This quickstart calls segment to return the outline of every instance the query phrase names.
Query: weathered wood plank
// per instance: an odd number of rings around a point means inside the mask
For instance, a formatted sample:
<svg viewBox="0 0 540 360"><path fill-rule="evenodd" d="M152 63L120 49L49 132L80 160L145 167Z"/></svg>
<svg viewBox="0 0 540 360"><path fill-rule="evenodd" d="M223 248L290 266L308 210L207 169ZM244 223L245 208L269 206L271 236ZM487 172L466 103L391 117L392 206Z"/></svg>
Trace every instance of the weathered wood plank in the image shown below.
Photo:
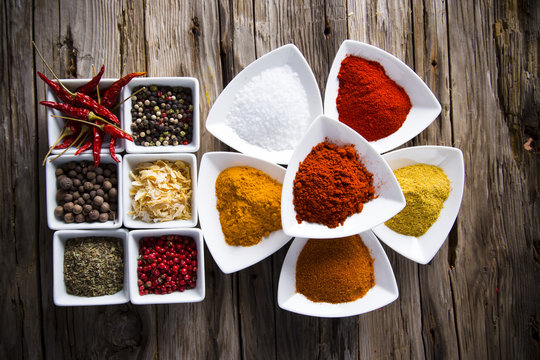
<svg viewBox="0 0 540 360"><path fill-rule="evenodd" d="M0 331L0 358L41 358L43 346L41 335L41 325L39 275L38 228L28 228L28 224L34 224L38 222L39 201L36 197L38 190L38 177L36 163L36 129L34 109L34 96L33 77L30 71L33 61L31 42L32 31L27 26L32 23L32 7L25 2L8 1L3 3L0 12L1 23L0 38L1 53L0 58L0 93L2 100L0 107L1 130L0 141L0 166L2 170L0 176L3 191L0 196L0 201L2 205L0 225L2 236L0 243L0 283L4 292L0 299L0 312L4 321Z"/></svg>
<svg viewBox="0 0 540 360"><path fill-rule="evenodd" d="M538 191L538 157L523 146L529 137L538 138L538 110L540 102L537 91L539 83L538 64L539 7L537 3L513 1L492 3L483 1L470 3L448 2L448 8L452 115L455 144L464 151L466 168L465 191L458 225L455 268L450 271L456 310L456 324L461 355L466 358L494 358L527 357L538 352L538 321L540 308L538 282L540 269L538 265L539 204Z"/></svg>

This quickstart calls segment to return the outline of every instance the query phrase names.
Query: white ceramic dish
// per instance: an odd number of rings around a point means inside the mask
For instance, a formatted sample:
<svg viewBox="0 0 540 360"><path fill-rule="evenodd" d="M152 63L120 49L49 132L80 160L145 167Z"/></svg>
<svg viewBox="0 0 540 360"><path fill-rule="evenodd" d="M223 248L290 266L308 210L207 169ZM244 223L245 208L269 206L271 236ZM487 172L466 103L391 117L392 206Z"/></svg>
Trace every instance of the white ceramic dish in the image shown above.
<svg viewBox="0 0 540 360"><path fill-rule="evenodd" d="M429 88L417 74L403 62L394 56L372 45L352 40L345 40L341 45L336 55L329 73L325 91L324 114L335 119L339 118L336 106L336 99L338 94L339 82L337 77L343 60L348 54L379 62L384 68L387 75L399 85L404 88L411 100L412 107L403 125L394 133L385 138L370 143L379 153L383 153L399 146L416 136L434 121L441 112L441 106Z"/></svg>
<svg viewBox="0 0 540 360"><path fill-rule="evenodd" d="M383 224L372 229L380 239L398 253L418 263L427 264L436 254L445 241L454 223L460 208L464 186L464 163L462 151L456 148L439 146L419 146L398 150L382 155L393 170L410 165L422 163L437 166L443 169L450 181L451 190L448 198L445 202L438 219L425 234L419 237L407 236L395 232Z"/></svg>
<svg viewBox="0 0 540 360"><path fill-rule="evenodd" d="M53 145L60 134L62 130L65 120L60 118L56 118L51 115L66 116L67 115L59 111L49 108L48 107L46 112L47 116L48 138L49 147ZM92 79L60 79L63 84L70 90L73 91L90 81ZM118 79L101 79L100 84L100 89L106 89ZM124 139L118 139L115 148L116 153L122 153L125 149L125 144ZM48 87L47 86L46 101L61 102ZM102 146L102 150L108 152L109 144L109 136L107 135L104 139ZM121 110L113 112L118 118L122 127L124 122ZM64 154L74 154L76 150L75 148L69 148ZM52 151L53 154L59 154L64 150L58 149ZM91 149L84 151L84 153L92 153ZM100 96L104 93L100 92Z"/></svg>
<svg viewBox="0 0 540 360"><path fill-rule="evenodd" d="M123 175L123 179L124 183L122 197L124 212L124 226L128 228L149 228L154 229L163 228L194 227L197 223L198 219L197 184L197 160L194 154L181 153L175 154L166 153L168 154L128 154L124 156ZM146 162L152 162L158 160L167 160L173 162L179 160L183 161L191 167L192 186L191 209L192 215L191 219L185 220L177 220L151 223L136 219L128 214L132 206L132 201L129 194L131 187L131 180L129 176L130 172L135 170L139 163Z"/></svg>
<svg viewBox="0 0 540 360"><path fill-rule="evenodd" d="M219 96L210 110L206 123L206 127L209 132L221 141L240 152L272 162L287 165L294 149L279 151L270 151L250 143L240 138L226 123L226 117L238 91L242 89L249 80L270 68L288 65L297 73L308 98L310 118L312 120L322 113L322 102L320 92L312 70L300 51L293 44L287 44L263 56L252 63L239 73L227 86Z"/></svg>
<svg viewBox="0 0 540 360"><path fill-rule="evenodd" d="M308 239L304 238L296 238L290 247L286 256L281 270L278 287L278 304L282 309L305 315L320 317L344 317L357 315L378 309L392 302L398 298L398 289L392 268L382 247L371 231L368 231L360 234L364 243L369 249L374 262L375 286L368 291L362 298L352 302L338 304L313 302L301 294L296 292L296 265L299 255Z"/></svg>
<svg viewBox="0 0 540 360"><path fill-rule="evenodd" d="M118 200L117 217L116 221L110 220L102 223L98 221L94 222L72 223L67 223L57 218L54 214L54 210L57 205L56 196L57 188L57 184L55 172L58 167L71 161L81 162L83 160L93 164L93 156L89 154L82 154L77 156L65 154L50 163L50 159L56 156L51 154L47 160L45 172L46 174L46 189L47 219L48 227L53 230L72 229L107 229L120 228L123 220L123 206L122 199L123 177L121 169L122 161L122 156L117 155L120 163L115 162L108 153L101 152L101 164L114 164L117 168L117 177L118 183L117 187L118 193Z"/></svg>
<svg viewBox="0 0 540 360"><path fill-rule="evenodd" d="M126 142L126 149L127 153L166 153L189 152L197 152L200 145L200 126L199 103L199 83L196 78L188 77L150 77L146 78L134 78L129 84L124 87L122 94L123 99L130 97L136 88L142 86L150 86L152 85L174 87L182 87L191 89L192 94L193 114L193 135L192 142L186 145L148 146L148 147L137 145L133 142ZM132 106L132 100L130 99L123 104L124 129L127 133L132 134L131 128L132 118L131 112Z"/></svg>
<svg viewBox="0 0 540 360"><path fill-rule="evenodd" d="M223 152L211 152L203 155L201 162L199 178L199 214L201 226L208 248L217 264L224 273L232 273L248 267L268 257L285 245L291 238L281 230L273 232L259 243L250 247L230 246L226 244L219 219L219 214L216 207L217 201L215 190L215 182L221 171L234 166L249 166L259 169L282 184L286 169L275 164L253 157L237 153Z"/></svg>
<svg viewBox="0 0 540 360"><path fill-rule="evenodd" d="M392 171L388 165L369 143L351 128L326 116L322 115L315 120L305 136L295 150L288 166L283 184L282 201L282 224L284 232L290 236L310 238L338 238L360 233L382 223L397 214L405 205L405 199L397 181ZM362 212L349 216L343 225L333 228L320 224L303 221L299 224L296 219L296 213L293 203L293 182L299 167L299 163L305 159L315 145L324 141L326 139L339 145L353 144L358 152L360 159L368 171L373 175L376 198L365 204Z"/></svg>
<svg viewBox="0 0 540 360"><path fill-rule="evenodd" d="M128 232L124 229L116 229L112 230L64 230L56 231L53 236L53 300L56 306L79 306L102 305L109 305L127 303L129 300L129 292L127 259L128 249ZM120 238L123 244L124 256L124 282L123 289L115 294L95 297L85 297L72 295L67 293L64 280L64 254L65 244L68 239L79 237L109 237Z"/></svg>
<svg viewBox="0 0 540 360"><path fill-rule="evenodd" d="M148 304L188 303L202 301L205 297L204 255L204 249L202 233L200 229L194 228L189 228L185 229L163 229L141 230L134 230L129 232L128 247L128 264L129 284L130 298L132 303L141 305ZM176 291L170 294L164 294L160 295L154 294L140 295L137 283L138 282L137 265L137 259L139 255L139 248L140 240L145 237L159 237L163 235L174 235L185 236L193 238L197 247L197 279L195 288L189 289L182 292Z"/></svg>

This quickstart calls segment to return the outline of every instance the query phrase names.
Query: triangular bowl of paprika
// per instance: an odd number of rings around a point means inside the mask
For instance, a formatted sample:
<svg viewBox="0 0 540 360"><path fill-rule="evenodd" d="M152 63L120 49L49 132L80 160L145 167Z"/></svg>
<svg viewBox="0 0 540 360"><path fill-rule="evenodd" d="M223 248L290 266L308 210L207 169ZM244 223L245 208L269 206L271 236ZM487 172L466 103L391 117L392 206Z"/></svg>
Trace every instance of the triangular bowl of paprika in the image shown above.
<svg viewBox="0 0 540 360"><path fill-rule="evenodd" d="M417 135L433 122L441 112L441 105L429 88L417 74L401 60L377 47L354 40L345 40L340 47L333 62L327 81L324 100L324 114L348 125L353 128L369 141L379 154L387 152L405 143Z"/></svg>
<svg viewBox="0 0 540 360"><path fill-rule="evenodd" d="M321 297L338 297L347 294L355 293L358 289L341 289L348 282L344 277L351 276L355 273L347 265L340 275L339 262L347 263L346 259L332 258L322 262L333 269L320 269L324 274L309 273L297 274L299 256L309 240L305 238L296 238L291 245L287 253L281 270L278 287L278 304L282 309L301 314L311 316L332 318L354 316L381 308L397 299L399 294L397 285L391 265L383 248L371 231L367 231L360 234L361 239L367 249L372 260L370 273L374 282L363 296L353 301L341 302L317 302L311 300L298 290L298 276L311 277L323 276L322 282L328 281L334 273L338 273L335 279L338 292L333 295L331 287L321 288L316 284L314 289L310 289L311 294L322 292ZM367 266L360 264L362 268L357 268L358 278L349 282L358 286L366 281L358 281L360 277L364 277L366 272L363 268ZM340 254L334 250L330 250L333 255ZM314 272L318 271L316 263ZM309 269L310 266L301 268Z"/></svg>
<svg viewBox="0 0 540 360"><path fill-rule="evenodd" d="M400 222L396 225L389 224L394 230L383 223L372 230L384 243L400 254L420 264L426 264L431 261L444 243L457 217L461 204L464 186L464 163L462 151L454 147L434 146L418 146L398 150L382 155L393 170L400 169L414 165L422 164L435 166L442 170L447 178L446 192L447 197L441 205L433 196L437 187L442 186L436 176L421 173L421 168L414 171L417 173L409 173L409 177L404 177L406 195L409 206L395 219ZM413 234L417 232L424 234L415 236L402 234L397 231ZM417 187L416 177L421 181L422 188ZM439 208L441 213L435 214ZM430 216L433 220L429 220Z"/></svg>
<svg viewBox="0 0 540 360"><path fill-rule="evenodd" d="M281 214L283 230L287 235L310 238L331 238L348 236L368 230L394 216L405 206L405 199L397 181L389 166L368 142L352 129L322 114L313 123L293 154L284 178L281 202Z"/></svg>

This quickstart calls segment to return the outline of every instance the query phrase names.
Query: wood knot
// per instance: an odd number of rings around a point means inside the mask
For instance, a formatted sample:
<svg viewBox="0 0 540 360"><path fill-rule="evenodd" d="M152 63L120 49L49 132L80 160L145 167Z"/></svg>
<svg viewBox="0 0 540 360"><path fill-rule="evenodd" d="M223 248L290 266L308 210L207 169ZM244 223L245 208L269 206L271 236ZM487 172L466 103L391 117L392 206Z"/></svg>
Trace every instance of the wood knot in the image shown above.
<svg viewBox="0 0 540 360"><path fill-rule="evenodd" d="M198 17L193 17L192 20L192 25L190 31L194 36L199 36L200 34L200 26Z"/></svg>

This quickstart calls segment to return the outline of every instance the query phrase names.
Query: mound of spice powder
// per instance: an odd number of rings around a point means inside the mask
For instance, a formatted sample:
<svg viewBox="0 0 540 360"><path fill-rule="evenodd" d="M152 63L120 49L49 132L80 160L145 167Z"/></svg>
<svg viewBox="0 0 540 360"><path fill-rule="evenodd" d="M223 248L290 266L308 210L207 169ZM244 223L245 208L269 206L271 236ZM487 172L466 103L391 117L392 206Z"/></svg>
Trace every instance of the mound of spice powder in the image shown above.
<svg viewBox="0 0 540 360"><path fill-rule="evenodd" d="M436 166L424 164L417 164L393 170L404 194L406 201L406 206L402 211L392 218L384 223L386 226L399 233L405 235L418 237L424 235L435 222L438 218L445 202L449 195L450 191L450 181L442 169Z"/></svg>
<svg viewBox="0 0 540 360"><path fill-rule="evenodd" d="M386 137L397 131L403 124L412 106L410 99L404 89L386 75L385 69L377 62L354 56L347 56L342 62L338 75L339 87L336 103L340 121L352 128L369 141L375 141Z"/></svg>
<svg viewBox="0 0 540 360"><path fill-rule="evenodd" d="M326 140L317 144L300 164L293 183L293 202L298 223L305 221L322 224L334 229L343 224L348 217L363 210L363 204L375 197L375 190L373 186L373 176L360 161L354 145L339 146Z"/></svg>
<svg viewBox="0 0 540 360"><path fill-rule="evenodd" d="M312 301L316 302L341 303L354 301L362 297L375 285L374 268L374 262L368 249L358 234L344 238L332 239L309 239L299 255L296 266L296 290Z"/></svg>
<svg viewBox="0 0 540 360"><path fill-rule="evenodd" d="M281 198L282 184L256 168L244 166L245 167L231 167L221 172L216 180L216 187L217 207L222 230L227 244L233 246L251 246L256 244L271 233L281 229Z"/></svg>

